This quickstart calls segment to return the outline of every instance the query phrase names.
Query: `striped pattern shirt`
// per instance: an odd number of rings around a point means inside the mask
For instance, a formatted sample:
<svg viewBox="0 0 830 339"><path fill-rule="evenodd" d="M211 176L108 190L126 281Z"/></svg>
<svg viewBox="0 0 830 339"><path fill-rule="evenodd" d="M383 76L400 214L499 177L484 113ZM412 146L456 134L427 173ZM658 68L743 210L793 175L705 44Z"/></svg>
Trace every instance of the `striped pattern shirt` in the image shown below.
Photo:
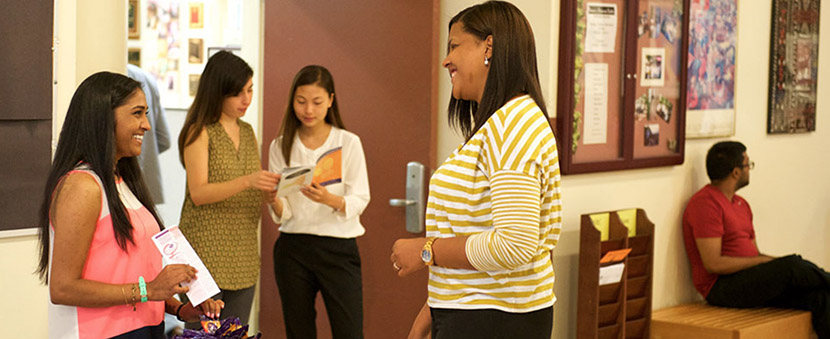
<svg viewBox="0 0 830 339"><path fill-rule="evenodd" d="M429 292L428 305L435 308L466 309L495 309L513 313L531 312L551 306L556 300L553 292L554 274L550 256L559 239L561 227L560 175L557 149L553 133L545 116L530 96L525 95L511 100L492 115L470 140L458 148L435 172L431 178L426 217L427 236L443 238L467 236L466 256L476 270L454 269L437 266L430 266Z"/></svg>

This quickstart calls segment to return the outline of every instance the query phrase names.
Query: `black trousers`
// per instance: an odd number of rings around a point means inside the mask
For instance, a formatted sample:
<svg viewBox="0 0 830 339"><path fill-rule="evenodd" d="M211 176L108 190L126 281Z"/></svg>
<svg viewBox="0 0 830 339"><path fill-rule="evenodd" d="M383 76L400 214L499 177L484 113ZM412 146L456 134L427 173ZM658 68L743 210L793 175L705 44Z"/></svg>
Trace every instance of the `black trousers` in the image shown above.
<svg viewBox="0 0 830 339"><path fill-rule="evenodd" d="M111 339L168 339L164 332L164 322L162 321L159 325L151 326L147 326L110 338Z"/></svg>
<svg viewBox="0 0 830 339"><path fill-rule="evenodd" d="M317 337L315 301L318 291L322 294L330 322L333 338L363 338L363 315L361 261L355 239L345 239L302 234L281 233L274 248L274 261L275 275L281 300L285 325L288 338L312 339Z"/></svg>
<svg viewBox="0 0 830 339"><path fill-rule="evenodd" d="M720 276L710 291L706 299L712 305L727 307L743 308L764 307L769 306L794 309L809 310L812 314L813 327L819 338L830 339L830 274L809 261L803 259L798 255L789 255L730 274Z"/></svg>
<svg viewBox="0 0 830 339"><path fill-rule="evenodd" d="M496 310L466 310L430 308L432 319L432 339L495 338L549 339L551 337L553 320L553 306L528 313L512 313Z"/></svg>

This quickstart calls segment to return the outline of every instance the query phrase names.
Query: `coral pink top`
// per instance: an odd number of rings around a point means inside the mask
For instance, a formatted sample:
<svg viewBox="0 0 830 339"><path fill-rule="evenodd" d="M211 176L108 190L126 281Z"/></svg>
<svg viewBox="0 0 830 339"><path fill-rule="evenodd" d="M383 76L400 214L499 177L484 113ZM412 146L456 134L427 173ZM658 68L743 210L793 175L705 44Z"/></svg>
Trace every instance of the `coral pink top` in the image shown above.
<svg viewBox="0 0 830 339"><path fill-rule="evenodd" d="M113 284L137 283L140 275L148 282L156 278L162 267L162 256L154 246L151 237L161 229L154 217L137 199L123 180L117 181L117 189L122 202L127 210L134 229L133 233L134 245L128 242L127 251L122 250L116 242L107 200L100 178L85 163L69 173L86 173L94 177L101 189L101 204L99 217L81 278ZM49 338L108 338L147 326L157 325L163 321L164 301L152 301L136 304L136 311L129 305L122 305L100 308L88 308L53 304L50 300L49 308ZM53 225L50 232L50 262L49 269L51 277L54 230ZM130 299L132 290L125 288L125 292ZM136 290L136 300L140 298Z"/></svg>

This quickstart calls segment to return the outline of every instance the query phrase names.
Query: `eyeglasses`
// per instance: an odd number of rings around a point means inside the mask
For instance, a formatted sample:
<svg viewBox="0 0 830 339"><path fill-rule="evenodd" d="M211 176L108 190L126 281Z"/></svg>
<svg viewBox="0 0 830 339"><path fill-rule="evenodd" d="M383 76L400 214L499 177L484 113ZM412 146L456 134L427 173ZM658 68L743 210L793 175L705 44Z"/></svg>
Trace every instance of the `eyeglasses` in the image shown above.
<svg viewBox="0 0 830 339"><path fill-rule="evenodd" d="M742 168L749 167L750 170L754 169L755 165L755 162L753 161L749 161L749 163L745 165L741 165L740 167Z"/></svg>

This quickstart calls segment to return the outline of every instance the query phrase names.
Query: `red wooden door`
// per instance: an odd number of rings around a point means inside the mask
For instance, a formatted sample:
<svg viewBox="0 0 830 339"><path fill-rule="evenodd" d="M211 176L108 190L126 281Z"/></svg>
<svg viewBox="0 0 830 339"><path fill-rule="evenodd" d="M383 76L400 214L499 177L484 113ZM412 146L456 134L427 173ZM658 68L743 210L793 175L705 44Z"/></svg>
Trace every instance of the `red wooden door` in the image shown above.
<svg viewBox="0 0 830 339"><path fill-rule="evenodd" d="M404 338L413 320L426 298L426 269L415 276L399 279L388 260L394 239L410 236L405 230L404 208L389 206L389 198L404 198L406 165L410 160L426 164L428 174L435 164L437 88L439 61L437 25L439 9L438 0L424 1L396 0L326 1L268 0L265 7L264 82L263 163L267 164L268 146L277 134L289 96L290 83L298 70L309 63L326 66L334 76L340 111L346 127L361 137L366 155L372 200L360 218L368 233L358 239L362 261L364 304L364 326L366 338ZM267 338L280 338L285 336L281 307L273 274L273 247L278 233L268 214L263 213L260 329ZM317 298L319 338L331 338L324 306Z"/></svg>

